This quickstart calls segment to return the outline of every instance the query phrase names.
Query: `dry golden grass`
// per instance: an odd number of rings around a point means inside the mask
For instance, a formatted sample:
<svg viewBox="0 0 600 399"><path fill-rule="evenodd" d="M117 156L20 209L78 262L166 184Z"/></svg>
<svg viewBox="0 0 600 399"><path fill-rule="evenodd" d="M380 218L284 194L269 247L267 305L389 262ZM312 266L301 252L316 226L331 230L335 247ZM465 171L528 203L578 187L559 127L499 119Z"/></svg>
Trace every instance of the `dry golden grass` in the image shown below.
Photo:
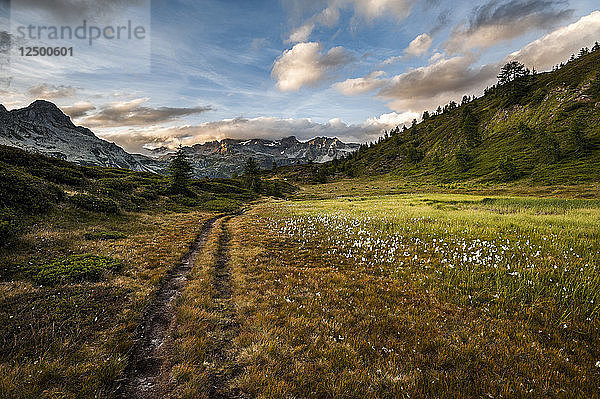
<svg viewBox="0 0 600 399"><path fill-rule="evenodd" d="M173 337L173 353L171 369L171 377L174 382L173 396L183 398L208 398L211 367L207 356L215 341L211 334L215 329L215 324L219 322L219 314L214 312L212 297L214 275L213 270L216 260L220 230L224 219L220 219L215 225L202 249L198 254L193 271L189 276L186 288L177 302L176 322L177 327Z"/></svg>
<svg viewBox="0 0 600 399"><path fill-rule="evenodd" d="M211 215L204 212L153 214L135 213L117 216L100 216L63 207L53 211L16 245L1 254L8 267L15 271L14 280L0 283L0 398L33 398L110 397L115 378L125 366L133 329L137 326L142 310L166 271L175 265L198 234L204 221ZM44 287L20 279L19 266L79 253L88 253L112 257L124 263L122 272L107 277L102 281ZM122 231L128 238L114 241L89 241L83 236L90 231Z"/></svg>
<svg viewBox="0 0 600 399"><path fill-rule="evenodd" d="M226 222L231 236L228 253L233 293L224 309L215 298L215 267L222 243L222 218L214 227L201 251L177 306L169 369L173 398L209 398L215 381L255 398L538 397L597 397L600 390L600 282L597 268L600 257L600 201L521 197L484 197L452 193L387 195L363 192L353 197L352 185L308 187L293 201L266 200ZM131 334L160 279L186 251L208 217L207 213L129 214L122 216L94 216L67 208L52 212L9 253L2 254L10 271L25 263L81 253L109 256L124 262L125 268L99 282L40 287L18 277L0 284L0 397L110 397L115 378L125 365ZM111 241L85 240L86 232L113 231L124 233L128 238ZM236 311L236 333L224 337L223 326L231 322L230 303ZM233 379L214 377L225 369L242 371ZM574 197L594 197L591 185ZM225 360L215 363L215 353Z"/></svg>

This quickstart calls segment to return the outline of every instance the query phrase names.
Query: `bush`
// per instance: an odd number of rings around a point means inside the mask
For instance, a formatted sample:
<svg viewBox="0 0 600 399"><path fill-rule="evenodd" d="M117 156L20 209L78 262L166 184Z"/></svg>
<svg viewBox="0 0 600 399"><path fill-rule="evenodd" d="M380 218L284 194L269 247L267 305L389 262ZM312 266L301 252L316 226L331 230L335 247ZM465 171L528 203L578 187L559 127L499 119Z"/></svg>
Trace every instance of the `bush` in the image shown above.
<svg viewBox="0 0 600 399"><path fill-rule="evenodd" d="M81 171L82 167L70 163L66 161L37 154L33 154L17 148L5 146L0 146L0 161L10 165L25 168L28 174L45 179L58 184L65 184L75 186L79 186L84 183L85 177Z"/></svg>
<svg viewBox="0 0 600 399"><path fill-rule="evenodd" d="M424 156L423 152L416 148L413 143L409 143L404 145L401 147L401 152L407 160L409 162L415 164L419 163L423 158Z"/></svg>
<svg viewBox="0 0 600 399"><path fill-rule="evenodd" d="M99 232L94 232L86 233L84 237L88 240L98 240L102 241L107 240L111 240L126 239L128 236L123 233L119 232L110 232L103 231Z"/></svg>
<svg viewBox="0 0 600 399"><path fill-rule="evenodd" d="M569 138L571 142L571 145L576 153L583 153L587 152L592 149L591 141L586 137L585 132L585 126L583 120L578 117L574 117L569 127Z"/></svg>
<svg viewBox="0 0 600 399"><path fill-rule="evenodd" d="M545 98L547 94L546 89L542 88L538 88L531 96L530 102L534 103L536 105L542 103Z"/></svg>
<svg viewBox="0 0 600 399"><path fill-rule="evenodd" d="M600 72L597 72L595 76L594 80L592 80L589 87L587 91L587 93L595 99L600 101Z"/></svg>
<svg viewBox="0 0 600 399"><path fill-rule="evenodd" d="M436 150L431 157L430 162L431 166L433 166L437 171L442 165L442 157L441 157L439 152Z"/></svg>
<svg viewBox="0 0 600 399"><path fill-rule="evenodd" d="M559 161L561 157L561 152L560 145L555 135L551 134L541 133L539 136L538 154L538 158L546 163L554 163Z"/></svg>
<svg viewBox="0 0 600 399"><path fill-rule="evenodd" d="M128 177L123 177L121 178L104 178L96 180L95 182L97 189L102 190L107 190L111 192L115 191L119 193L131 193L135 189L138 184L135 180Z"/></svg>
<svg viewBox="0 0 600 399"><path fill-rule="evenodd" d="M263 183L263 189L264 195L270 196L278 198L284 198L288 194L294 193L297 189L296 187L282 180L275 179L273 180L265 180Z"/></svg>
<svg viewBox="0 0 600 399"><path fill-rule="evenodd" d="M119 209L117 203L111 199L98 197L92 195L86 194L76 194L70 197L70 201L78 208L94 212L98 212L111 214L115 214L119 212Z"/></svg>
<svg viewBox="0 0 600 399"><path fill-rule="evenodd" d="M87 254L83 255L74 255L45 264L38 265L31 267L28 271L29 276L36 282L41 284L52 285L67 282L96 281L100 279L105 273L121 270L122 264L111 258Z"/></svg>
<svg viewBox="0 0 600 399"><path fill-rule="evenodd" d="M315 178L316 182L321 183L327 183L328 179L328 175L327 170L324 166L322 166L317 169ZM281 195L276 195L279 196Z"/></svg>
<svg viewBox="0 0 600 399"><path fill-rule="evenodd" d="M157 200L159 197L159 193L160 189L156 187L152 186L143 186L141 190L138 194L141 197L147 200Z"/></svg>
<svg viewBox="0 0 600 399"><path fill-rule="evenodd" d="M215 198L213 195L208 194L200 197L196 196L194 197L186 196L182 194L176 194L178 195L173 195L169 197L174 203L190 208L200 207L206 201Z"/></svg>

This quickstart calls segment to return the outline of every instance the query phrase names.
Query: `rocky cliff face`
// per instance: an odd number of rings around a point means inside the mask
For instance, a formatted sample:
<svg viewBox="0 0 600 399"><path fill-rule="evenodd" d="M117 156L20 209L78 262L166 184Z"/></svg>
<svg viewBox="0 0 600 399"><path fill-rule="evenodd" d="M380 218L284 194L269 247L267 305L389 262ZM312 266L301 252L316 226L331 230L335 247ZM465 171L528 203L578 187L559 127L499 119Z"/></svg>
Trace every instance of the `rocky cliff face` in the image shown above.
<svg viewBox="0 0 600 399"><path fill-rule="evenodd" d="M146 157L131 155L115 144L108 142L97 137L87 128L75 126L69 117L51 102L39 100L25 108L7 111L5 107L0 105L0 144L17 147L32 152L40 153L83 165L124 168L139 171L161 172L165 169L163 163Z"/></svg>

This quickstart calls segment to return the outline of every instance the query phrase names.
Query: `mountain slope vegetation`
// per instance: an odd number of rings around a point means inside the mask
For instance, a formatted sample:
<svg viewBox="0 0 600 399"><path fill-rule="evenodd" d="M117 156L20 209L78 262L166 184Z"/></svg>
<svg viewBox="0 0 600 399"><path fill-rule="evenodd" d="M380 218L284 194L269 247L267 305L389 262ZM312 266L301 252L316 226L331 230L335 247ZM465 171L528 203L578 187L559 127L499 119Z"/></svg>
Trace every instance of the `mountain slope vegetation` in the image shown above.
<svg viewBox="0 0 600 399"><path fill-rule="evenodd" d="M551 72L527 74L487 89L481 98L465 97L460 105L453 102L433 113L425 112L420 123L414 122L410 128L396 128L384 135L378 142L362 146L358 152L344 159L336 160L325 166L312 166L316 180L324 180L323 176L368 176L386 174L396 174L413 180L442 182L471 181L485 183L508 182L518 180L527 183L550 185L592 182L600 180L600 45L591 50L583 49L579 56Z"/></svg>
<svg viewBox="0 0 600 399"><path fill-rule="evenodd" d="M238 209L243 203L257 198L259 194L279 195L292 187L280 182L263 182L260 193L247 188L243 179L229 179L191 180L189 189L185 193L175 192L169 189L171 184L169 177L147 172L137 172L125 169L82 166L66 161L38 154L34 154L12 147L0 145L0 240L4 245L17 235L30 227L40 215L47 213L52 208L59 208L68 213L83 211L93 214L109 214L116 215L133 212L183 212L192 210L228 212Z"/></svg>

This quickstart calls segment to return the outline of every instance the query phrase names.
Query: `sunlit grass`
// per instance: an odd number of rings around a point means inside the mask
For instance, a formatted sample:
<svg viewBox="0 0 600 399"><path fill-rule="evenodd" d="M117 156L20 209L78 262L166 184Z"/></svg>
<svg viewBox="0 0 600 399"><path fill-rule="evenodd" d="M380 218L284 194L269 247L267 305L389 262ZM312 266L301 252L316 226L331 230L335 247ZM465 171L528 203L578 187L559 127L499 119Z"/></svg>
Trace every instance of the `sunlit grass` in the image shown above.
<svg viewBox="0 0 600 399"><path fill-rule="evenodd" d="M447 194L408 194L278 202L264 205L238 223L239 232L235 240L237 296L244 328L239 340L245 372L239 384L257 397L315 397L512 396L594 395L600 388L600 277L598 270L600 255L600 203L596 200L570 200Z"/></svg>
<svg viewBox="0 0 600 399"><path fill-rule="evenodd" d="M0 284L0 398L40 398L111 397L116 378L127 363L127 351L132 343L131 339L134 328L138 325L142 310L150 299L159 282L189 248L209 214L204 212L170 213L135 213L116 216L94 214L76 211L70 208L55 209L43 219L12 248L5 248L2 254L4 279ZM52 286L32 282L26 271L31 264L43 264L77 254L95 254L119 261L122 266L119 271L102 276L99 281L75 283L58 281ZM120 240L88 240L89 234L101 230L119 234Z"/></svg>

